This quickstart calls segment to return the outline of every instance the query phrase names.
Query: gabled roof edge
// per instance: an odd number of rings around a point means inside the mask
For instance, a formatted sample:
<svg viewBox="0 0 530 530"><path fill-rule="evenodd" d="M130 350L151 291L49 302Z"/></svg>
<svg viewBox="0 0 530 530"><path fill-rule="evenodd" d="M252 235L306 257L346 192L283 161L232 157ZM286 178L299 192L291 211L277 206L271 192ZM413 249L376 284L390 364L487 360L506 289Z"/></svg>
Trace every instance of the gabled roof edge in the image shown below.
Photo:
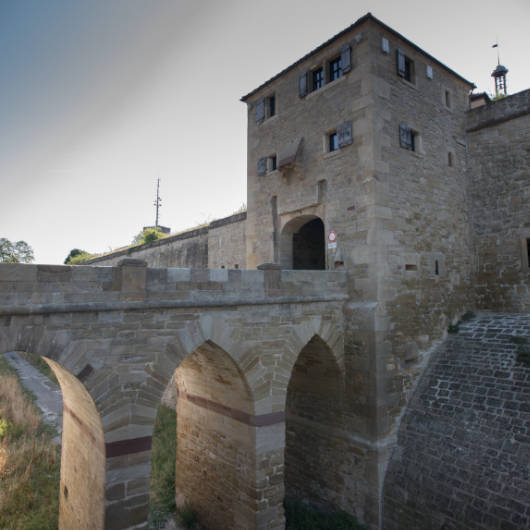
<svg viewBox="0 0 530 530"><path fill-rule="evenodd" d="M435 63L451 73L466 83L472 88L476 88L476 85L459 74L431 55L398 32L384 23L369 12L351 25L338 33L281 71L260 85L256 88L240 98L240 101L245 102L253 95L267 85L295 67L330 44L341 37L345 34L359 26L368 20L372 20L390 33L402 40L415 50L423 54Z"/></svg>

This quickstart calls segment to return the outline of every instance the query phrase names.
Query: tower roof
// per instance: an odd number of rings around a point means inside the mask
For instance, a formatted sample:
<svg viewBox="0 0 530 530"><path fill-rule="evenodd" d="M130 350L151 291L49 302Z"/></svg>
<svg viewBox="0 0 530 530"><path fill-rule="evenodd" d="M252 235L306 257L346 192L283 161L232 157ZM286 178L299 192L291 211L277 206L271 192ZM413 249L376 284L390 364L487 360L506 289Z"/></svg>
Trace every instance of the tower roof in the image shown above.
<svg viewBox="0 0 530 530"><path fill-rule="evenodd" d="M500 64L499 63L493 72L492 72L491 76L494 77L499 77L505 75L509 71L504 65Z"/></svg>
<svg viewBox="0 0 530 530"><path fill-rule="evenodd" d="M395 30L388 26L368 12L368 13L346 28L289 66L284 69L274 76L247 94L241 97L241 101L245 102L254 94L267 85L287 72L291 70L304 61L341 37L348 32L358 27L363 23L369 20L373 21L390 33L402 40L414 49L420 52L432 61L457 77L475 89L476 85L463 77L429 54Z"/></svg>

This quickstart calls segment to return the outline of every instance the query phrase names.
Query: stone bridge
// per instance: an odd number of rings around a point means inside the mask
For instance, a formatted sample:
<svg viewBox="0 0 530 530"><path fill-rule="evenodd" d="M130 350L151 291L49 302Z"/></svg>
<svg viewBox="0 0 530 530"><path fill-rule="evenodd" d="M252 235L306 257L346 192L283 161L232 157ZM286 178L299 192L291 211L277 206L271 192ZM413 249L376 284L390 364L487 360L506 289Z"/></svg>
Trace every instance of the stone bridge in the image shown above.
<svg viewBox="0 0 530 530"><path fill-rule="evenodd" d="M47 360L60 382L64 403L60 496L60 528L146 528L149 498L150 450L155 415L162 395L174 374L178 390L177 502L194 506L207 527L222 529L283 528L284 522L282 502L286 491L313 488L317 495L340 496L356 501L355 480L341 477L336 466L351 469L353 463L341 463L340 458L357 459L360 450L350 451L330 431L343 425L339 412L344 393L344 305L347 289L347 273L338 271L148 269L143 261L125 260L117 267L62 266L2 264L0 272L0 353L15 350L37 352Z"/></svg>

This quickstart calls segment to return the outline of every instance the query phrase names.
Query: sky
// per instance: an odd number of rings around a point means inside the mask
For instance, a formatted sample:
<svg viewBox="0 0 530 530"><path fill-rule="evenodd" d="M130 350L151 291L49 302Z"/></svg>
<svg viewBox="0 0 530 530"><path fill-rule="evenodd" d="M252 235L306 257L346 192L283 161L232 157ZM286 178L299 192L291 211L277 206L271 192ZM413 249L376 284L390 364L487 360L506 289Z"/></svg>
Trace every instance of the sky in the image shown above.
<svg viewBox="0 0 530 530"><path fill-rule="evenodd" d="M246 107L240 98L354 21L369 12L476 85L478 91L494 92L491 74L498 60L493 44L499 42L501 61L509 70L507 81L509 94L530 88L529 47L530 0L447 0L439 3L414 0L267 0L0 0L0 235L13 241L24 240L34 248L36 263L62 263L73 247L97 254L129 244L142 227L155 223L156 181L159 177L162 201L159 223L176 232L234 213L246 202Z"/></svg>

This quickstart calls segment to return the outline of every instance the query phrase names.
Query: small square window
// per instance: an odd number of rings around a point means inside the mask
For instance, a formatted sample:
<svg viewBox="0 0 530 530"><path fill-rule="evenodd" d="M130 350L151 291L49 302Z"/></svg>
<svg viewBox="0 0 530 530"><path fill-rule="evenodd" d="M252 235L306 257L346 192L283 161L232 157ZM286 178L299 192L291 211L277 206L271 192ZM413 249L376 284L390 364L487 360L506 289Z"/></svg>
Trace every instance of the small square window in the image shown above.
<svg viewBox="0 0 530 530"><path fill-rule="evenodd" d="M397 74L404 79L412 83L414 82L414 62L408 57L400 50L398 48L397 53Z"/></svg>
<svg viewBox="0 0 530 530"><path fill-rule="evenodd" d="M339 145L337 131L330 133L328 137L328 144L329 152L331 152L335 151L339 149Z"/></svg>
<svg viewBox="0 0 530 530"><path fill-rule="evenodd" d="M324 74L323 69L322 67L317 69L312 72L312 91L317 90L323 87L324 85Z"/></svg>
<svg viewBox="0 0 530 530"><path fill-rule="evenodd" d="M343 72L342 67L342 61L340 56L330 61L329 66L329 80L330 82L342 77Z"/></svg>

